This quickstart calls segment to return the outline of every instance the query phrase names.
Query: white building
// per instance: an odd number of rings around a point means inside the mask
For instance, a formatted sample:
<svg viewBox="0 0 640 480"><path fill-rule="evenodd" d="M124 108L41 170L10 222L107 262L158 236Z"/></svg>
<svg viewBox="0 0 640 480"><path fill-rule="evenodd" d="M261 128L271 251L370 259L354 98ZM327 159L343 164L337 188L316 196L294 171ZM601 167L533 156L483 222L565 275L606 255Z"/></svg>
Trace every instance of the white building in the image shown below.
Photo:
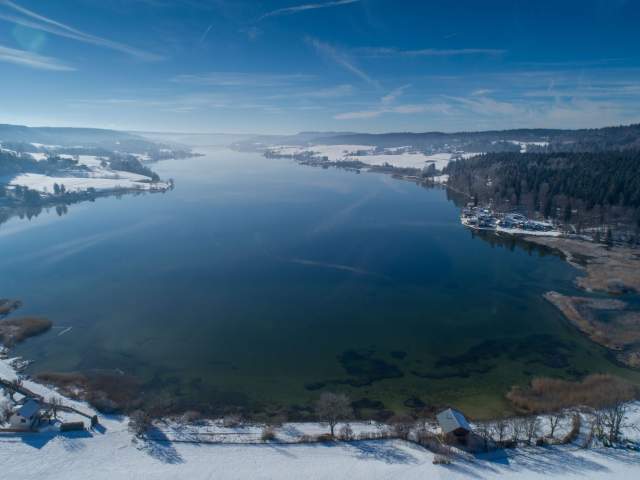
<svg viewBox="0 0 640 480"><path fill-rule="evenodd" d="M24 403L15 409L13 413L9 418L10 428L22 430L30 430L36 427L40 418L40 412L41 406L39 402L33 399L27 399Z"/></svg>

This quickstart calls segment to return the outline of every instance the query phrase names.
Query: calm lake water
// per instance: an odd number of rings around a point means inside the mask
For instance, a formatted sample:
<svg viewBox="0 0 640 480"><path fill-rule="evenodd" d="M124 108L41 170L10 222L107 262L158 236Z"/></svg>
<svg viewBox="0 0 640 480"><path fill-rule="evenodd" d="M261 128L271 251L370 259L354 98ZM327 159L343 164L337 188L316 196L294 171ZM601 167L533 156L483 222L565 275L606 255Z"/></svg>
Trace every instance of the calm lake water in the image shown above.
<svg viewBox="0 0 640 480"><path fill-rule="evenodd" d="M590 371L613 371L631 376L608 360L604 351L578 335L541 296L549 288L571 294L574 270L557 257L491 244L459 226L458 209L442 189L427 189L383 175L319 169L212 146L204 157L158 163L154 167L163 178L175 178L176 190L162 194L108 198L69 207L69 214L59 217L53 209L30 221L14 219L0 226L0 296L23 299L22 314L47 315L57 328L18 347L17 354L36 360L30 371L120 371L140 378L146 396L170 396L186 408L232 404L250 407L308 405L324 390L343 391L371 406L395 409L452 402L472 414L493 413L504 407L503 395L514 383L525 383L535 374L573 378Z"/></svg>

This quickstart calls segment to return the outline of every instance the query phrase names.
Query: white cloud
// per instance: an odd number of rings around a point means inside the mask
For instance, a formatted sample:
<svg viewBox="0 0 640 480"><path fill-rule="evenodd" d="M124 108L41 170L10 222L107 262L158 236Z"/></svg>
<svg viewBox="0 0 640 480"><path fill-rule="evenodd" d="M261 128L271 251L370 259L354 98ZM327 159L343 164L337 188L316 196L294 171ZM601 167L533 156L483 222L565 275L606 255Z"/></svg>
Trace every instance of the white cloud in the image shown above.
<svg viewBox="0 0 640 480"><path fill-rule="evenodd" d="M76 40L84 43L91 44L117 51L145 60L158 60L162 58L161 56L148 52L117 42L84 32L25 8L9 0L0 0L0 7L5 6L5 12L0 12L0 19L16 24L62 37ZM15 13L5 13L8 10Z"/></svg>
<svg viewBox="0 0 640 480"><path fill-rule="evenodd" d="M307 37L306 41L313 46L317 52L326 57L364 81L377 88L380 88L380 84L361 69L353 64L353 63L346 55L327 43L321 41L311 37Z"/></svg>
<svg viewBox="0 0 640 480"><path fill-rule="evenodd" d="M24 66L35 69L55 71L72 71L76 69L63 63L56 59L31 52L2 46L0 46L0 61Z"/></svg>
<svg viewBox="0 0 640 480"><path fill-rule="evenodd" d="M334 7L352 4L360 2L360 0L337 0L333 1L329 1L324 3L311 3L277 9L266 13L259 17L258 21L261 21L267 18L271 17L294 14L307 11L321 9Z"/></svg>

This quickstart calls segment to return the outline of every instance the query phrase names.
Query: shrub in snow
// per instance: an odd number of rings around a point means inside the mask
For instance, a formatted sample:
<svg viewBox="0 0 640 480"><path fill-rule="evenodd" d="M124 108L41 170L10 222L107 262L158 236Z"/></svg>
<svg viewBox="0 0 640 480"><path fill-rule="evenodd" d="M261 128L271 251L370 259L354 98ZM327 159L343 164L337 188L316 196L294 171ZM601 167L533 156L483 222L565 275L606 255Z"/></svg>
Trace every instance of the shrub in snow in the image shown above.
<svg viewBox="0 0 640 480"><path fill-rule="evenodd" d="M261 439L263 442L274 441L276 438L276 434L274 428L271 426L265 426L262 431L261 435Z"/></svg>
<svg viewBox="0 0 640 480"><path fill-rule="evenodd" d="M452 463L452 460L450 456L438 454L437 456L436 454L432 462L435 465L447 465Z"/></svg>
<svg viewBox="0 0 640 480"><path fill-rule="evenodd" d="M142 437L151 426L152 422L151 417L145 412L141 410L136 410L130 414L128 427L133 434L137 437Z"/></svg>
<svg viewBox="0 0 640 480"><path fill-rule="evenodd" d="M391 431L394 436L403 439L407 440L412 429L414 422L413 418L407 415L394 415L388 420L391 425Z"/></svg>
<svg viewBox="0 0 640 480"><path fill-rule="evenodd" d="M191 410L183 413L180 417L179 422L183 424L194 424L201 420L203 418L202 417L201 413L196 411Z"/></svg>
<svg viewBox="0 0 640 480"><path fill-rule="evenodd" d="M354 440L355 436L353 430L349 424L347 422L339 431L339 438L344 441L350 441Z"/></svg>
<svg viewBox="0 0 640 480"><path fill-rule="evenodd" d="M10 400L8 398L4 397L0 397L0 422L7 422L12 412L12 404Z"/></svg>
<svg viewBox="0 0 640 480"><path fill-rule="evenodd" d="M223 417L222 422L223 427L228 428L234 428L238 427L242 425L242 418L238 415L225 415L227 416Z"/></svg>

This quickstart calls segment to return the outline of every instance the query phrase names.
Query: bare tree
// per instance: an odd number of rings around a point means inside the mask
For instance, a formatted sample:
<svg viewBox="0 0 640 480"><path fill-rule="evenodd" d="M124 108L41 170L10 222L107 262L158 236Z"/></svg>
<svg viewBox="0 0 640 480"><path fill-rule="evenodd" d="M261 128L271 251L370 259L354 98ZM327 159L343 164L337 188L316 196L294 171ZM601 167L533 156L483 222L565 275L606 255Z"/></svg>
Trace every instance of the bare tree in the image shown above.
<svg viewBox="0 0 640 480"><path fill-rule="evenodd" d="M149 414L141 410L136 410L130 414L128 427L137 437L141 438L152 425L152 420Z"/></svg>
<svg viewBox="0 0 640 480"><path fill-rule="evenodd" d="M476 433L482 438L483 442L483 446L485 451L489 451L489 446L492 439L492 424L484 422L477 424L476 429Z"/></svg>
<svg viewBox="0 0 640 480"><path fill-rule="evenodd" d="M51 409L53 416L53 418L57 420L58 418L58 414L59 410L62 405L62 401L59 397L55 396L51 396L48 401L48 403Z"/></svg>
<svg viewBox="0 0 640 480"><path fill-rule="evenodd" d="M512 437L513 442L517 445L524 435L525 435L526 429L525 419L520 417L515 417L509 420L511 429Z"/></svg>
<svg viewBox="0 0 640 480"><path fill-rule="evenodd" d="M399 438L407 440L415 423L413 418L407 415L394 415L387 421L391 426L391 430L394 435Z"/></svg>
<svg viewBox="0 0 640 480"><path fill-rule="evenodd" d="M553 438L556 430L561 421L564 417L564 413L560 412L556 412L554 413L550 413L548 416L548 420L550 432L549 433L549 437Z"/></svg>
<svg viewBox="0 0 640 480"><path fill-rule="evenodd" d="M493 434L492 436L500 443L505 440L508 428L508 421L505 419L499 419L492 423L491 428Z"/></svg>
<svg viewBox="0 0 640 480"><path fill-rule="evenodd" d="M600 413L604 433L609 444L617 443L620 440L621 432L628 409L626 403L622 402L618 402L610 406L603 408Z"/></svg>
<svg viewBox="0 0 640 480"><path fill-rule="evenodd" d="M527 443L531 445L534 439L538 434L540 426L540 422L538 417L534 415L524 418L525 428L525 436Z"/></svg>
<svg viewBox="0 0 640 480"><path fill-rule="evenodd" d="M335 426L341 421L349 419L352 415L352 410L349 398L344 394L338 394L329 392L325 392L320 397L316 404L316 414L320 421L327 423L330 428L330 433L333 438L334 435Z"/></svg>
<svg viewBox="0 0 640 480"><path fill-rule="evenodd" d="M8 420L13 412L12 407L12 402L7 398L0 396L0 423Z"/></svg>

